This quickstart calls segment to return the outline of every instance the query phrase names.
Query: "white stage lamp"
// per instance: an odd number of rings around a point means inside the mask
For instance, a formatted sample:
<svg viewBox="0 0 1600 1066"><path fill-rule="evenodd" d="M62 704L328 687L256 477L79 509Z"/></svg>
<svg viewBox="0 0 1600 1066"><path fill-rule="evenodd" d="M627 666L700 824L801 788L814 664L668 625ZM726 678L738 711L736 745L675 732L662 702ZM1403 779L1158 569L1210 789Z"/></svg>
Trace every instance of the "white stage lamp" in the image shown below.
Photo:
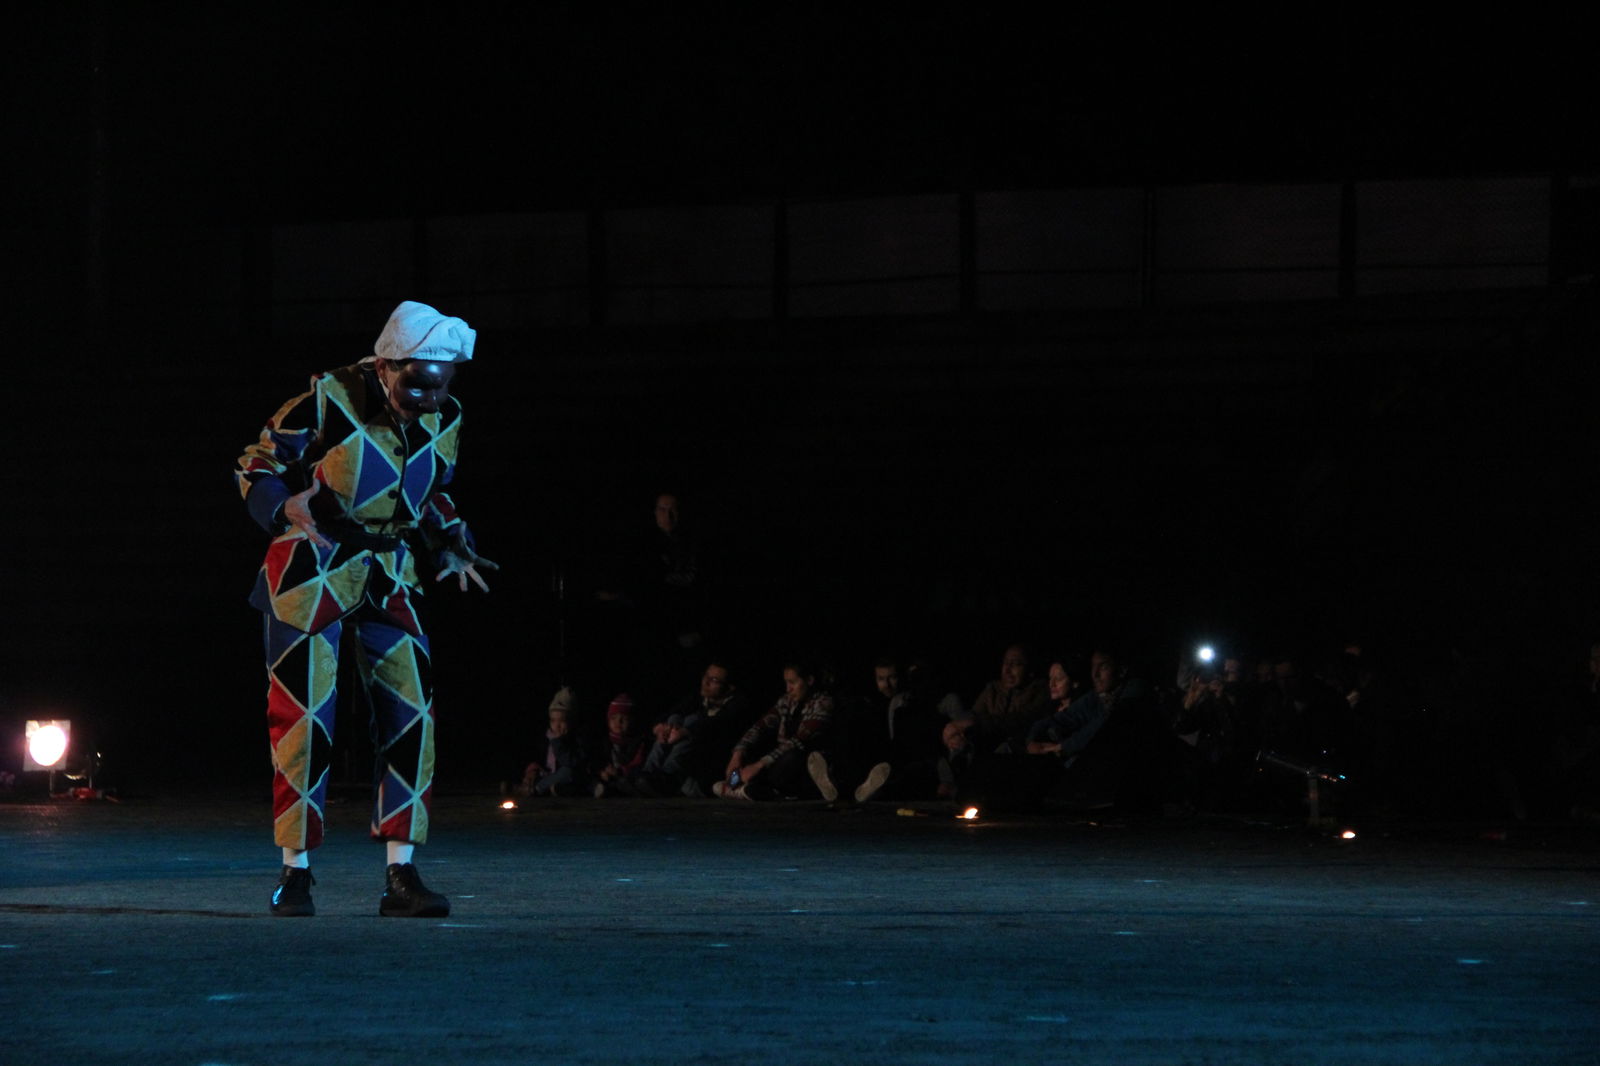
<svg viewBox="0 0 1600 1066"><path fill-rule="evenodd" d="M71 725L70 720L47 720L43 721L27 720L25 727L25 746L24 771L51 771L61 769L67 756L70 741Z"/></svg>

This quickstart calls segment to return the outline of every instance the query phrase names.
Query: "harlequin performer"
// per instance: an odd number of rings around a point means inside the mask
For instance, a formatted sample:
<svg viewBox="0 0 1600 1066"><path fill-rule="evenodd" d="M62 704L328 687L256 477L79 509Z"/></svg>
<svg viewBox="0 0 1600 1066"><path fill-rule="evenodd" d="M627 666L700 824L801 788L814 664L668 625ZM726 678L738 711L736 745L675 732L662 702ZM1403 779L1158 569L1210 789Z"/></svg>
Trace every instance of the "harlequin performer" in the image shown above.
<svg viewBox="0 0 1600 1066"><path fill-rule="evenodd" d="M413 863L413 851L428 835L434 744L429 642L414 608L422 590L418 556L466 592L469 579L488 592L480 570L499 568L475 553L473 539L443 488L453 479L462 409L448 392L458 365L471 359L476 335L466 322L410 300L397 306L366 360L313 377L309 391L283 405L239 459L236 478L251 516L274 536L249 601L264 612L275 839L283 854L283 868L269 908L278 917L314 915L308 854L322 842L341 640L351 640L373 721L376 788L370 833L386 844L386 882L379 909L381 916L446 916L449 900L424 886Z"/></svg>

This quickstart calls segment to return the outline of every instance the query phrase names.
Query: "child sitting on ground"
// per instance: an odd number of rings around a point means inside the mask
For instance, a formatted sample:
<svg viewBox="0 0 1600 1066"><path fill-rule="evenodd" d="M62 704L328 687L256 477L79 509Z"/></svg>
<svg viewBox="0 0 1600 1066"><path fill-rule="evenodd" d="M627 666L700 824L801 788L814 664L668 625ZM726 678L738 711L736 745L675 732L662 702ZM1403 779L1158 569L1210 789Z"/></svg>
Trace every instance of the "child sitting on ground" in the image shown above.
<svg viewBox="0 0 1600 1066"><path fill-rule="evenodd" d="M569 720L574 714L575 699L571 687L564 687L555 695L548 709L548 726L543 739L543 750L539 757L528 764L516 793L523 796L576 796L586 780L584 746Z"/></svg>
<svg viewBox="0 0 1600 1066"><path fill-rule="evenodd" d="M650 735L634 728L635 715L631 697L624 693L616 696L609 705L607 713L608 736L602 757L596 763L594 776L593 795L597 798L620 793L631 794L632 790L622 784L639 772L646 756L645 742Z"/></svg>

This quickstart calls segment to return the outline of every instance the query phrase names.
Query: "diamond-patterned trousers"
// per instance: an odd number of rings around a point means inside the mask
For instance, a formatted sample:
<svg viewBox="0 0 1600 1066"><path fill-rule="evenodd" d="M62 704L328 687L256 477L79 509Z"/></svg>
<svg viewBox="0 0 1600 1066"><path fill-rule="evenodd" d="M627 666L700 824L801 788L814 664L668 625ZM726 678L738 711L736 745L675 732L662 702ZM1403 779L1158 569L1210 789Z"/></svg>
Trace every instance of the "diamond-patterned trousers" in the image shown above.
<svg viewBox="0 0 1600 1066"><path fill-rule="evenodd" d="M279 847L314 849L323 839L324 809L334 733L340 642L354 637L358 675L368 697L375 757L375 791L371 830L373 838L421 843L427 839L434 760L434 731L429 643L407 608L390 616L368 601L352 614L314 634L306 634L267 615L265 622L269 737L272 755L274 836Z"/></svg>

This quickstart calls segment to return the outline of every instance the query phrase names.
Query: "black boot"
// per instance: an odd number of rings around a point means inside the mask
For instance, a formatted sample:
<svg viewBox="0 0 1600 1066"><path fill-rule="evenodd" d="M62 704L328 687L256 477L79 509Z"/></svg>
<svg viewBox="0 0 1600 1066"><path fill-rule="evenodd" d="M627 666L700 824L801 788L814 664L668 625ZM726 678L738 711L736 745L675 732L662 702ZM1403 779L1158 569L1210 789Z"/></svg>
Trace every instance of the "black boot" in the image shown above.
<svg viewBox="0 0 1600 1066"><path fill-rule="evenodd" d="M386 887L380 901L379 916L414 917L445 917L450 913L450 904L446 897L430 890L424 885L413 864L389 864L386 871Z"/></svg>
<svg viewBox="0 0 1600 1066"><path fill-rule="evenodd" d="M315 883L309 869L286 866L282 870L279 883L271 895L270 910L274 916L289 917L314 916L315 909L310 892L311 885Z"/></svg>

